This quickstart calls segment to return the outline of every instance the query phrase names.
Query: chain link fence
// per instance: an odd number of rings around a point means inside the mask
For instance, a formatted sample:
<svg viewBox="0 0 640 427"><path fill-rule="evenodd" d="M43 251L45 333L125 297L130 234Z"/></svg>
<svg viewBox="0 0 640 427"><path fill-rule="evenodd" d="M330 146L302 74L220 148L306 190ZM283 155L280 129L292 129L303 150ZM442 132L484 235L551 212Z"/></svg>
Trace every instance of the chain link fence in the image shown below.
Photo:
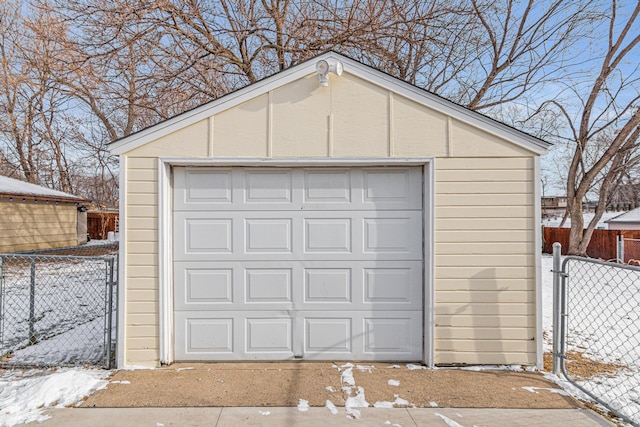
<svg viewBox="0 0 640 427"><path fill-rule="evenodd" d="M554 254L554 272L556 276L554 295L554 305L558 313L554 317L554 331L560 331L558 341L554 341L554 373L560 370L567 379L598 402L626 421L637 427L640 426L640 268L578 257L566 257L560 267L560 250Z"/></svg>
<svg viewBox="0 0 640 427"><path fill-rule="evenodd" d="M114 366L116 334L117 274L117 244L102 246L90 246L47 251L27 254L0 254L0 367L39 367L88 365L110 368Z"/></svg>

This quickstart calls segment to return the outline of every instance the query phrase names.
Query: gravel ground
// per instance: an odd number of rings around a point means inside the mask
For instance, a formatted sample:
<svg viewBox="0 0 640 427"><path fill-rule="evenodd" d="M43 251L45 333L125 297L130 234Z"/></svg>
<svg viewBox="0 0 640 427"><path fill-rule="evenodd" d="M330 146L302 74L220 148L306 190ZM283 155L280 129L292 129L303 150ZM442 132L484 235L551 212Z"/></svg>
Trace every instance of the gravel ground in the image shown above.
<svg viewBox="0 0 640 427"><path fill-rule="evenodd" d="M92 395L83 403L83 407L266 407L298 406L300 398L307 400L310 406L325 406L327 399L337 406L343 406L349 396L355 396L359 387L363 387L365 400L372 406L377 402L395 402L396 406L490 408L574 408L582 406L577 401L561 392L557 385L547 380L539 373L504 370L420 369L408 369L406 365L374 364L362 363L352 368L351 375L355 383L351 385L345 373L348 368L339 363L304 362L281 362L275 363L181 363L154 370L126 370L115 372L107 388Z"/></svg>

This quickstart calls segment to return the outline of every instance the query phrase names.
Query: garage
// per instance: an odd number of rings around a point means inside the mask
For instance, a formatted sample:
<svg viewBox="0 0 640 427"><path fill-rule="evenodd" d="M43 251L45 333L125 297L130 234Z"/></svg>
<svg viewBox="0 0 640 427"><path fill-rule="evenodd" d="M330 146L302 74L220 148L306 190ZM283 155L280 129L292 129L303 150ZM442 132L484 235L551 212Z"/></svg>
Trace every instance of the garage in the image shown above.
<svg viewBox="0 0 640 427"><path fill-rule="evenodd" d="M423 353L423 175L421 167L279 167L177 167L173 169L174 284L175 360L282 360L298 358L313 360L421 360Z"/></svg>
<svg viewBox="0 0 640 427"><path fill-rule="evenodd" d="M543 353L540 272L540 159L550 144L335 52L327 52L114 142L110 146L120 163L120 268L118 366L163 366L178 361L325 360L340 361L415 361L426 365L509 364L541 366Z"/></svg>

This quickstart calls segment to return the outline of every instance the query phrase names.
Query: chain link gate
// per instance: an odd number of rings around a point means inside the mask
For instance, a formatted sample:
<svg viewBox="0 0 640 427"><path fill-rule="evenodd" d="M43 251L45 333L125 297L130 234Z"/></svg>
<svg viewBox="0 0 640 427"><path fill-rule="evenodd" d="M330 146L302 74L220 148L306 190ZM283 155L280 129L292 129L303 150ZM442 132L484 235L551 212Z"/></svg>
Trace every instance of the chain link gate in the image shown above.
<svg viewBox="0 0 640 427"><path fill-rule="evenodd" d="M0 254L0 367L36 367L92 365L112 369L115 365L117 282L117 256L92 256L17 254Z"/></svg>
<svg viewBox="0 0 640 427"><path fill-rule="evenodd" d="M617 251L617 262L625 264L640 266L640 239L630 238L626 238L621 234L618 238L616 247Z"/></svg>
<svg viewBox="0 0 640 427"><path fill-rule="evenodd" d="M553 374L561 374L570 382L613 413L635 427L640 427L640 267L629 266L587 258L568 256L561 260L560 243L553 243L554 298L553 321ZM569 357L572 352L587 361L587 372L580 372Z"/></svg>

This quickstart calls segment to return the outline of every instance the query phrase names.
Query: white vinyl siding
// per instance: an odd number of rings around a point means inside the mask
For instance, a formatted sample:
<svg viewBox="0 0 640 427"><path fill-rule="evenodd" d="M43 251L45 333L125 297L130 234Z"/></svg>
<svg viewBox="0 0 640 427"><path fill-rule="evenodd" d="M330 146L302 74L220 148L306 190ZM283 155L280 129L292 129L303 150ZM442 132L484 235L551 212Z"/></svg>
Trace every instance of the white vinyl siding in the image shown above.
<svg viewBox="0 0 640 427"><path fill-rule="evenodd" d="M534 207L533 200L533 158L482 158L438 159L436 163L436 202L435 283L436 363L535 363L536 327Z"/></svg>

